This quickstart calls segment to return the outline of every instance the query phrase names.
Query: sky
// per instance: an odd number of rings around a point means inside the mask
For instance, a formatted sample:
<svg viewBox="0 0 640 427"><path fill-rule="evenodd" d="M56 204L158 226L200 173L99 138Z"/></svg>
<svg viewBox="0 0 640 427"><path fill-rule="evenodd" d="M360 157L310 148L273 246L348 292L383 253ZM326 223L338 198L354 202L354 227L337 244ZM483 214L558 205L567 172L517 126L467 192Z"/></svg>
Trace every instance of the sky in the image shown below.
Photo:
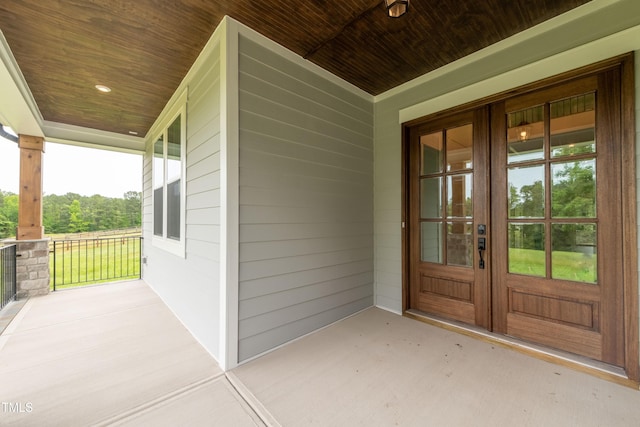
<svg viewBox="0 0 640 427"><path fill-rule="evenodd" d="M142 191L142 156L138 155L53 143L46 141L43 159L43 191L44 195L54 194L61 195L71 192L85 196L100 195L113 198L122 198L126 191ZM0 137L0 190L12 192L18 194L19 178L19 150L17 144Z"/></svg>

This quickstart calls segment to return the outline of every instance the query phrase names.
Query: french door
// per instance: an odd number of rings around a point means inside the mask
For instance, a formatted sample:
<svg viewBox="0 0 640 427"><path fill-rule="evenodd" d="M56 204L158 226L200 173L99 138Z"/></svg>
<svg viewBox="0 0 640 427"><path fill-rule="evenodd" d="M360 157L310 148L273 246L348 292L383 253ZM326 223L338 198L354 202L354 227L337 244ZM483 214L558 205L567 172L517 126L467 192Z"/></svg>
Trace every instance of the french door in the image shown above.
<svg viewBox="0 0 640 427"><path fill-rule="evenodd" d="M489 330L620 366L625 365L622 205L620 74L616 69L493 102L489 105L431 118L409 127L406 168L408 285L407 308L485 328Z"/></svg>
<svg viewBox="0 0 640 427"><path fill-rule="evenodd" d="M488 108L479 108L432 121L412 128L410 132L410 182L409 187L411 240L410 288L412 308L472 324L489 327L488 211ZM477 241L483 242L485 249L477 250Z"/></svg>

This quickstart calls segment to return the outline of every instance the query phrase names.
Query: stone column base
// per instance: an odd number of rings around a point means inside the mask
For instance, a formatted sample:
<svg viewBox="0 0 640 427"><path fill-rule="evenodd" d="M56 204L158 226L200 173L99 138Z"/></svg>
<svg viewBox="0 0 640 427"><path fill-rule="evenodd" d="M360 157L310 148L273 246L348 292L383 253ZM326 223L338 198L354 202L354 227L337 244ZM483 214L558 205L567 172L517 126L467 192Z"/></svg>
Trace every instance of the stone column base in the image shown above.
<svg viewBox="0 0 640 427"><path fill-rule="evenodd" d="M50 239L29 240L20 240L14 241L17 245L16 273L17 289L17 300L34 296L45 295L49 294L50 288L49 253L49 243Z"/></svg>

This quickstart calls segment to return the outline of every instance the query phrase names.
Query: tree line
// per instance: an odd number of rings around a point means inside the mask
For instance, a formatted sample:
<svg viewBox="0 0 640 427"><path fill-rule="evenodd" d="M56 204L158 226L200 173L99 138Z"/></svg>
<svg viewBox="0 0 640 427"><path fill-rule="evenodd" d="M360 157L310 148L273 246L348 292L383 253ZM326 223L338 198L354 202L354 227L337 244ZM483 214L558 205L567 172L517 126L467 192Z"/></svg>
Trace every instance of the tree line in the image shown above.
<svg viewBox="0 0 640 427"><path fill-rule="evenodd" d="M575 251L577 246L594 246L596 242L596 180L595 159L586 159L556 163L552 169L551 192L551 217L565 220L574 218L579 219L594 218L593 223L574 223L562 222L552 225L552 244L553 250L564 251ZM539 179L529 185L524 185L519 188L511 184L509 188L509 213L511 218L522 218L526 222L522 225L523 231L521 244L523 248L541 250L545 249L544 227L534 219L545 218L545 184Z"/></svg>
<svg viewBox="0 0 640 427"><path fill-rule="evenodd" d="M99 195L83 196L73 193L68 193L64 195L44 195L43 200L43 223L46 234L56 234L88 232L139 227L141 226L141 192L129 191L120 198L110 198ZM18 219L18 204L19 196L13 193L0 190L0 239L11 237L15 236Z"/></svg>

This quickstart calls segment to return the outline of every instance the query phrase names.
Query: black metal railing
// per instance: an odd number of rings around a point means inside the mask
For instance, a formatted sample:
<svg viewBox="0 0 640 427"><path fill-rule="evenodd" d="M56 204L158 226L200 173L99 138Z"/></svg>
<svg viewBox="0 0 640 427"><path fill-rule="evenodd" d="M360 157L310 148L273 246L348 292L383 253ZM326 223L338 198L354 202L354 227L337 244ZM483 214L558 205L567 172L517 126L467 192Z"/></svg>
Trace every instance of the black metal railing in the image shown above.
<svg viewBox="0 0 640 427"><path fill-rule="evenodd" d="M16 296L16 260L17 252L15 243L0 248L0 309L1 309L10 302L14 300Z"/></svg>
<svg viewBox="0 0 640 427"><path fill-rule="evenodd" d="M141 264L142 238L138 236L120 236L122 237L55 240L51 242L51 255L50 260L51 286L54 291L59 288L101 283L112 281L141 278Z"/></svg>

